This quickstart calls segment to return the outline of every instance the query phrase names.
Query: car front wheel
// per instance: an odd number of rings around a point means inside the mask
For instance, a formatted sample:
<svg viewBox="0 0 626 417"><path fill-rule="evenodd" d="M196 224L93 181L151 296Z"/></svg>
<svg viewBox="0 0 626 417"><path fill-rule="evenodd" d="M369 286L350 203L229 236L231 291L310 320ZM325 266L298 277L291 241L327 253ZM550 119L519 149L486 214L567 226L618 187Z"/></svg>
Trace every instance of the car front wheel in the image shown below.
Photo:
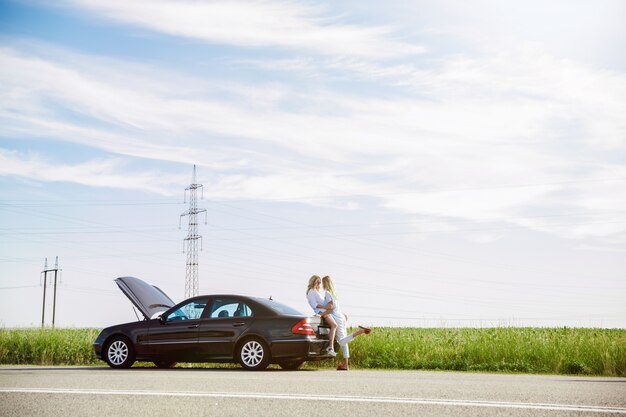
<svg viewBox="0 0 626 417"><path fill-rule="evenodd" d="M262 340L254 338L255 339L249 339L245 341L239 346L238 355L239 362L244 369L251 370L263 370L269 365L270 357L269 349L265 343Z"/></svg>
<svg viewBox="0 0 626 417"><path fill-rule="evenodd" d="M114 337L108 344L106 350L105 359L109 366L117 369L130 368L135 361L135 356L134 349L131 342L126 337Z"/></svg>

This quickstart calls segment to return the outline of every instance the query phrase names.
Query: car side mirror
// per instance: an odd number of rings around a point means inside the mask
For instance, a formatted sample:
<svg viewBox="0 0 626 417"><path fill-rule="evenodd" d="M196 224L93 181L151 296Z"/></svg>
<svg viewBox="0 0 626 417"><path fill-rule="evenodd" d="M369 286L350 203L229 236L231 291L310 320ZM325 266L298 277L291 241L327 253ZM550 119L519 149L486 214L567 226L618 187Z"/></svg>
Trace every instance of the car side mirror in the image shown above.
<svg viewBox="0 0 626 417"><path fill-rule="evenodd" d="M167 317L163 315L162 315L158 317L158 319L161 324L165 324L167 320Z"/></svg>

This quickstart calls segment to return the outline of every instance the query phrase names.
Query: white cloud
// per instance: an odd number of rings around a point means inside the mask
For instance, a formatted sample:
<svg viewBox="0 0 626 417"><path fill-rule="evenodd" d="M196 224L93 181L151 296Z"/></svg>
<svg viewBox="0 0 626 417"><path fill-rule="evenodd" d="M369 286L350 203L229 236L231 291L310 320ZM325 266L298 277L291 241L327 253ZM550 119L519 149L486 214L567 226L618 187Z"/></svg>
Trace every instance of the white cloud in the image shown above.
<svg viewBox="0 0 626 417"><path fill-rule="evenodd" d="M592 70L569 61L557 60L533 48L496 56L477 58L452 57L427 72L381 66L379 71L350 64L347 74L359 71L375 83L410 86L411 90L389 90L386 97L325 89L304 91L287 83L252 85L231 81L222 84L190 79L179 90L180 75L166 73L145 65L131 65L111 59L103 66L100 59L66 53L62 62L33 53L29 55L7 48L0 50L2 98L0 102L3 135L54 137L106 150L110 153L204 165L212 169L210 182L215 194L225 198L252 198L306 202L313 204L337 204L340 197L365 195L377 198L384 207L408 214L424 214L441 220L504 221L570 237L623 233L621 226L566 228L537 221L505 220L524 216L528 210L560 209L605 211L626 206L626 202L611 196L620 195L620 181L611 181L597 194L595 180L626 178L621 165L608 169L605 150L620 151L626 150L626 125L620 115L626 113L626 76L613 72ZM576 193L560 182L580 180ZM67 117L67 109L80 117ZM189 85L200 86L190 94ZM335 60L335 71L342 68Z"/></svg>
<svg viewBox="0 0 626 417"><path fill-rule="evenodd" d="M0 149L0 176L10 176L22 177L38 181L51 182L67 182L96 187L107 187L131 190L142 190L164 195L168 194L173 184L179 185L181 181L164 180L159 173L140 172L129 175L123 161L119 159L98 159L72 165L54 162L40 154L33 154L25 155L17 152Z"/></svg>
<svg viewBox="0 0 626 417"><path fill-rule="evenodd" d="M171 35L194 38L209 42L246 47L279 47L325 55L356 56L378 58L410 55L423 52L424 47L393 39L393 28L385 27L335 23L335 19L323 6L296 1L267 0L259 1L213 1L207 2L160 0L139 0L130 2L121 0L72 0L70 4L93 11L100 16L140 26Z"/></svg>
<svg viewBox="0 0 626 417"><path fill-rule="evenodd" d="M470 2L461 2L454 0L427 0L412 2L389 0L384 10L385 16L401 25L417 25L424 36L433 38L445 45L469 54L484 53L490 54L518 50L520 46L529 43L538 46L554 57L577 61L596 68L626 69L626 56L617 52L626 49L626 33L623 29L623 18L626 13L626 3L620 0L600 0L593 2L561 0L544 1L532 0L521 2L505 2L497 0L477 0Z"/></svg>

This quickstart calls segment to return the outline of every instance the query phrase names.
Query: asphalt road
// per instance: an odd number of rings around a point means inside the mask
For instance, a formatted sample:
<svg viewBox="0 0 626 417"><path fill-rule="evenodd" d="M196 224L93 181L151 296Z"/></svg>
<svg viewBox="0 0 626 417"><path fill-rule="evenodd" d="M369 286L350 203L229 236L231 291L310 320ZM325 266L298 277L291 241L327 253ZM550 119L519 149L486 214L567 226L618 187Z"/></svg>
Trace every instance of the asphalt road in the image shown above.
<svg viewBox="0 0 626 417"><path fill-rule="evenodd" d="M121 371L107 368L57 367L0 367L0 416L160 416L164 415L207 416L403 416L575 416L626 415L626 378L611 378L398 371L356 371L342 372L322 370L249 372L236 369L173 369L137 368Z"/></svg>

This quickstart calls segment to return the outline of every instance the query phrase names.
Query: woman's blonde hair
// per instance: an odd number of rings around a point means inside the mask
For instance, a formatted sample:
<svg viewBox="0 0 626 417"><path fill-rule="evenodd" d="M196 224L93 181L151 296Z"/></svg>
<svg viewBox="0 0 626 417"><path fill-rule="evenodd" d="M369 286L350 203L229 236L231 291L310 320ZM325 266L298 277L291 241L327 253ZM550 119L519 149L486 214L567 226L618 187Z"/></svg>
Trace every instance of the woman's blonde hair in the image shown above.
<svg viewBox="0 0 626 417"><path fill-rule="evenodd" d="M333 282L330 276L326 276L322 278L322 282L325 290L329 292L333 297L335 299L337 299L337 293Z"/></svg>
<svg viewBox="0 0 626 417"><path fill-rule="evenodd" d="M321 278L317 275L313 275L309 280L307 290L307 295L309 291L315 287L315 281Z"/></svg>

